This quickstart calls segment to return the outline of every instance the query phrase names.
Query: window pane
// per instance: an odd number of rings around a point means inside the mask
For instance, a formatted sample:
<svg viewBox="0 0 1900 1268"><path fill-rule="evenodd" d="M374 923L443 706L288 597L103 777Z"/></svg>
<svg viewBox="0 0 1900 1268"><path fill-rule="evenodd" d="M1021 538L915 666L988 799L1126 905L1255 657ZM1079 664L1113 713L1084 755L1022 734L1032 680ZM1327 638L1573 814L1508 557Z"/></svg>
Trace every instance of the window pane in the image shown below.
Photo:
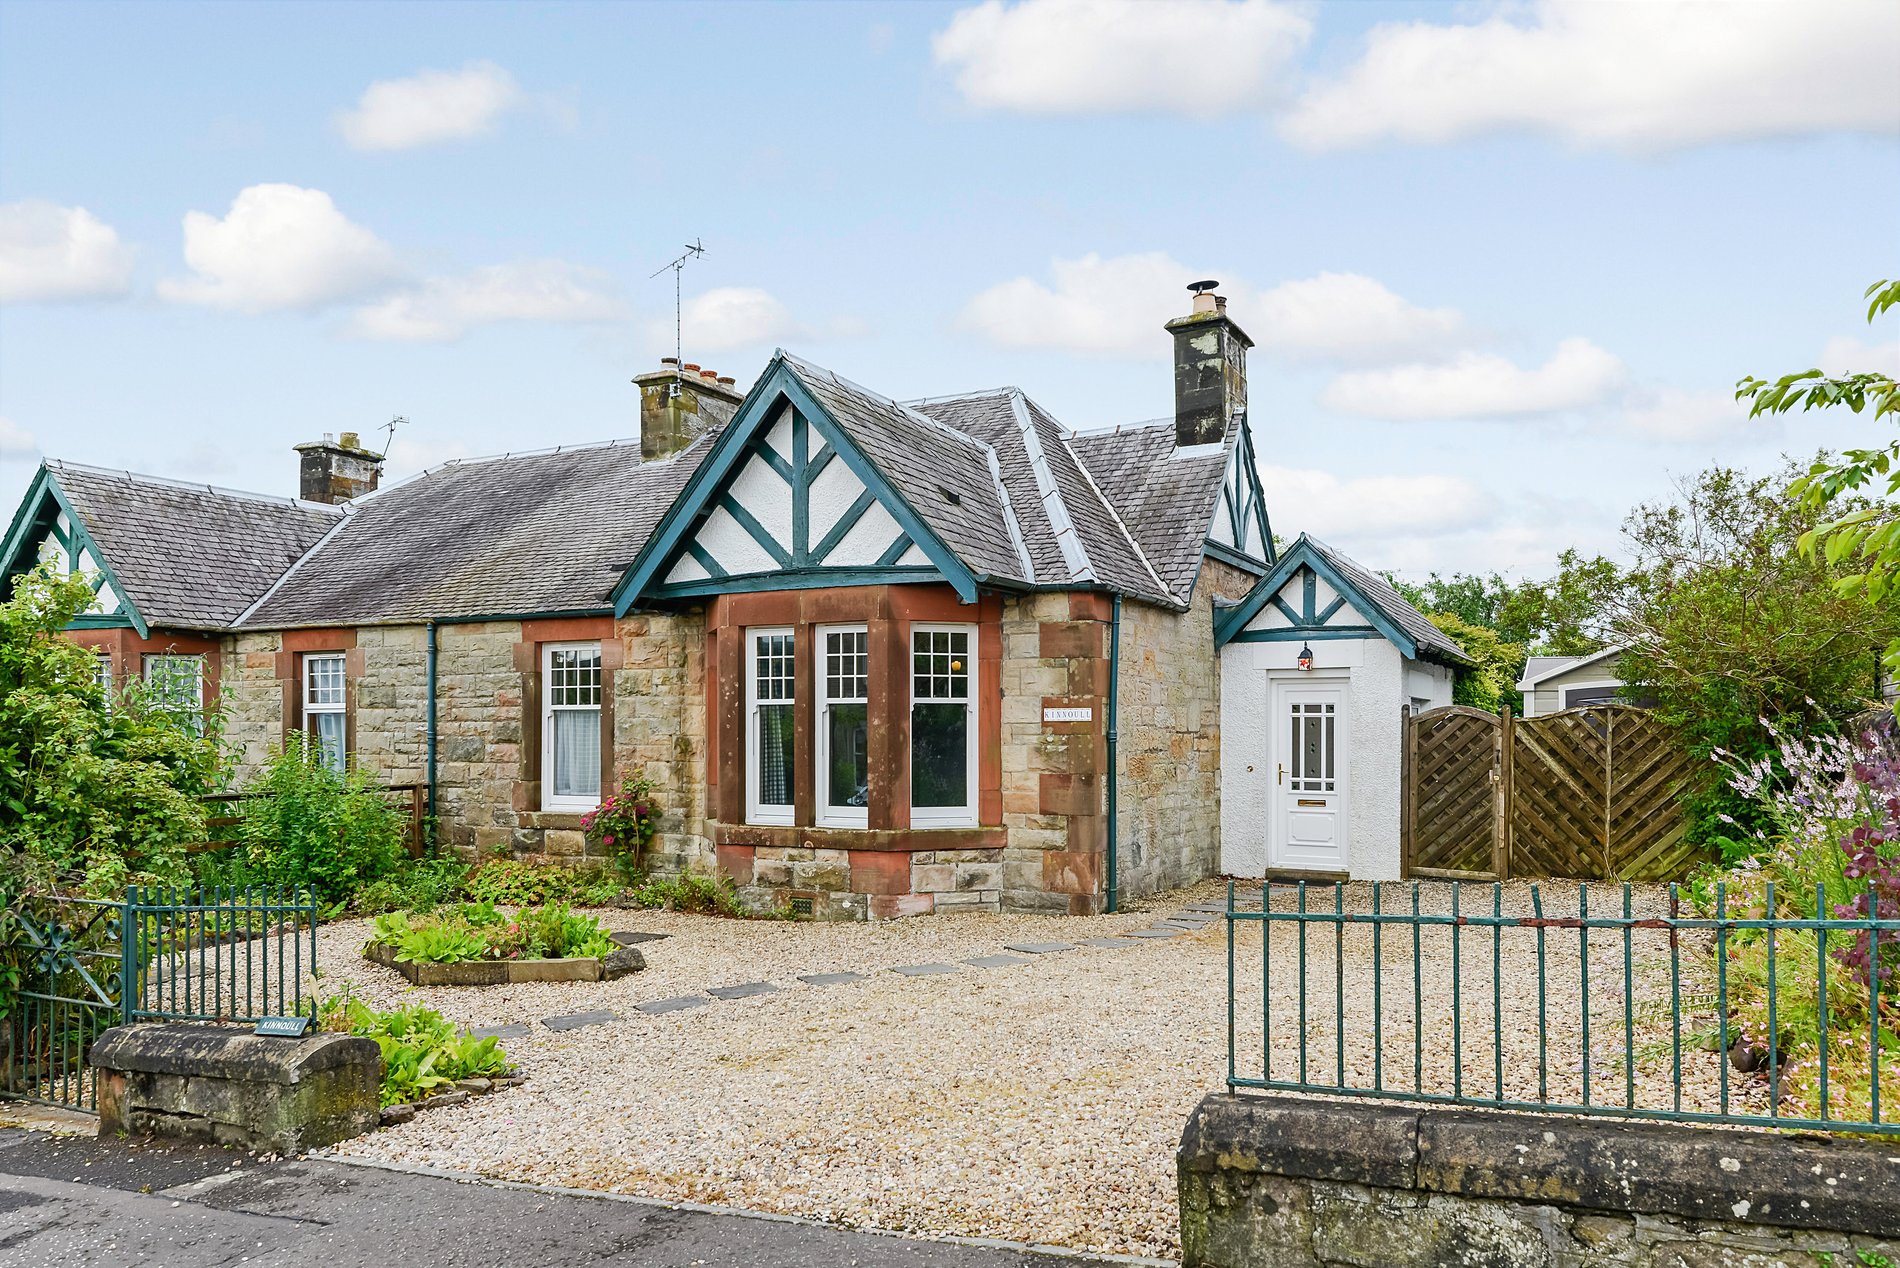
<svg viewBox="0 0 1900 1268"><path fill-rule="evenodd" d="M320 758L323 764L340 773L344 771L346 763L345 716L342 712L325 712L311 715Z"/></svg>
<svg viewBox="0 0 1900 1268"><path fill-rule="evenodd" d="M755 698L759 701L791 701L794 697L794 639L790 633L771 635L761 635L755 641Z"/></svg>
<svg viewBox="0 0 1900 1268"><path fill-rule="evenodd" d="M556 648L549 651L548 697L551 707L597 707L600 703L601 672L599 648Z"/></svg>
<svg viewBox="0 0 1900 1268"><path fill-rule="evenodd" d="M827 779L828 804L833 806L868 807L867 705L860 703L832 703L827 709L829 768Z"/></svg>
<svg viewBox="0 0 1900 1268"><path fill-rule="evenodd" d="M913 632L913 700L965 700L970 693L969 635L967 631L918 630Z"/></svg>
<svg viewBox="0 0 1900 1268"><path fill-rule="evenodd" d="M306 706L343 706L345 681L344 657L335 655L314 655L305 658Z"/></svg>
<svg viewBox="0 0 1900 1268"><path fill-rule="evenodd" d="M598 798L600 787L600 713L598 709L564 709L553 713L553 794L561 797Z"/></svg>
<svg viewBox="0 0 1900 1268"><path fill-rule="evenodd" d="M969 804L968 736L969 716L967 707L961 703L919 703L912 706L912 806L917 807L962 807Z"/></svg>
<svg viewBox="0 0 1900 1268"><path fill-rule="evenodd" d="M865 700L868 696L868 633L862 630L830 632L826 636L826 700Z"/></svg>
<svg viewBox="0 0 1900 1268"><path fill-rule="evenodd" d="M143 666L145 679L158 706L180 717L185 724L195 730L201 725L203 665L201 655L159 655L146 657Z"/></svg>
<svg viewBox="0 0 1900 1268"><path fill-rule="evenodd" d="M758 747L758 800L761 805L792 806L791 775L793 760L793 705L784 703L760 705L757 712L759 730Z"/></svg>

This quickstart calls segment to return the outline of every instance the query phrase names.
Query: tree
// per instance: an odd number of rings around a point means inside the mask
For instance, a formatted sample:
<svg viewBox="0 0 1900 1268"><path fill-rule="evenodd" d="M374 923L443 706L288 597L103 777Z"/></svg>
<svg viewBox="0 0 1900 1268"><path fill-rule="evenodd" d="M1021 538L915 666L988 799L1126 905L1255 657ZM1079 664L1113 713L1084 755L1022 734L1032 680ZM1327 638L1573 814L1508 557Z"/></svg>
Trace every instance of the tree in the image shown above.
<svg viewBox="0 0 1900 1268"><path fill-rule="evenodd" d="M95 654L68 641L61 631L95 599L90 584L82 578L56 575L48 565L17 578L12 596L0 606L0 846L31 854L62 870L85 870L89 889L109 890L131 881L173 881L184 877L183 844L205 835L203 796L215 789L219 751L215 725L201 734L134 685L110 702L98 681Z"/></svg>
<svg viewBox="0 0 1900 1268"><path fill-rule="evenodd" d="M1808 558L1822 557L1830 567L1841 569L1834 583L1843 593L1861 593L1874 602L1900 602L1900 437L1881 448L1847 450L1837 457L1822 455L1786 489L1813 515L1834 507L1843 498L1885 478L1886 497L1860 503L1803 531L1796 545ZM1870 409L1874 418L1900 424L1900 387L1887 375L1869 372L1830 378L1812 369L1769 382L1750 376L1738 381L1737 399L1752 399L1751 417L1844 405L1856 414ZM1900 280L1880 280L1867 289L1869 324L1900 302ZM1884 659L1889 675L1900 676L1900 633L1885 645Z"/></svg>
<svg viewBox="0 0 1900 1268"><path fill-rule="evenodd" d="M1526 661L1523 644L1506 641L1495 628L1468 621L1455 613L1439 611L1428 614L1433 624L1460 644L1476 663L1475 667L1458 671L1454 681L1453 702L1495 713L1504 707L1515 713L1520 712L1521 698L1516 686Z"/></svg>

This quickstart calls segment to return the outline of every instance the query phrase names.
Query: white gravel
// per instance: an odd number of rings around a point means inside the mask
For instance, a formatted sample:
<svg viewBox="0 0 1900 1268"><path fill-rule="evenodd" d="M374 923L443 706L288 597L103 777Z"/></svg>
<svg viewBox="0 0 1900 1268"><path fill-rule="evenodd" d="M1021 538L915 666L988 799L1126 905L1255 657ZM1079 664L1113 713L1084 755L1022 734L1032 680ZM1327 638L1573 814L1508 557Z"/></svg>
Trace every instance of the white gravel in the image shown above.
<svg viewBox="0 0 1900 1268"><path fill-rule="evenodd" d="M908 978L885 969L994 954L1011 942L1069 942L1147 926L1157 916L1225 892L1212 882L1113 917L943 916L868 925L772 924L652 912L602 912L610 926L672 935L641 946L650 968L614 983L417 989L357 956L368 922L332 924L319 934L326 990L350 980L360 996L382 1005L421 1000L474 1027L604 1008L621 1015L606 1025L504 1041L529 1082L339 1146L344 1155L451 1168L493 1176L751 1208L920 1234L998 1237L1133 1254L1178 1254L1173 1154L1192 1105L1224 1084L1227 1067L1227 940L1223 924L1119 950L1083 946L1003 968ZM1371 933L1354 925L1339 943L1347 1040L1334 1044L1334 937L1309 929L1307 1048L1311 1074L1371 1080ZM1513 930L1502 942L1506 1091L1534 1097L1538 1087L1535 935ZM1593 1097L1623 1098L1621 938L1592 935ZM1576 1094L1581 1036L1556 1020L1577 1008L1575 932L1551 929L1545 997L1552 1045L1543 1075L1553 1097ZM1464 931L1463 1087L1485 1091L1493 1084L1491 934ZM1450 1090L1450 932L1439 928L1423 938L1423 1085ZM1386 1085L1411 1085L1414 1055L1410 937L1385 937L1382 1006ZM1290 927L1276 926L1273 943L1274 1077L1291 1077L1298 1064L1296 940ZM1243 926L1235 939L1240 986L1236 1038L1242 1074L1259 1070L1259 934ZM1638 1007L1639 1101L1669 1104L1669 1015L1648 999ZM636 1003L763 979L781 990L656 1017L633 1011ZM1691 1104L1713 1104L1718 1061L1685 1041L1682 1061ZM1646 931L1633 940L1631 956L1650 992L1669 954L1663 935ZM797 981L798 975L849 970L871 980L821 989ZM1576 910L1573 889L1545 885L1549 914ZM1505 910L1527 909L1529 886L1508 885ZM1347 910L1369 910L1369 886L1349 886ZM1426 887L1427 910L1441 901L1442 888ZM1683 945L1685 973L1700 955Z"/></svg>

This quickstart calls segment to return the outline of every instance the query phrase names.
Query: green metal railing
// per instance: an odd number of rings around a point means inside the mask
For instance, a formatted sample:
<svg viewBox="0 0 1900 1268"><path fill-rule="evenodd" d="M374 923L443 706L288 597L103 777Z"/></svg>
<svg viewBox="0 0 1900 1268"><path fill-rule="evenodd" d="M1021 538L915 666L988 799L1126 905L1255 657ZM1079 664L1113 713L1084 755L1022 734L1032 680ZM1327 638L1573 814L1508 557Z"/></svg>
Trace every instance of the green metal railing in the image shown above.
<svg viewBox="0 0 1900 1268"><path fill-rule="evenodd" d="M1234 885L1227 890L1228 1085L1249 1088L1567 1113L1869 1133L1900 1133L1900 1121L1882 1114L1882 1078L1891 1098L1900 1076L1900 919L1831 913L1824 894L1800 903L1813 917L1779 914L1772 883L1732 912L1726 886L1716 887L1711 915L1685 915L1679 887L1575 886L1560 885L1519 887L1487 884L1475 905L1460 882L1268 886L1258 908L1236 905ZM1860 911L1881 911L1871 886Z"/></svg>
<svg viewBox="0 0 1900 1268"><path fill-rule="evenodd" d="M87 1059L94 1039L109 1027L145 1019L248 1023L269 1015L314 1015L317 1000L305 984L316 968L316 904L309 891L276 888L223 888L192 890L134 886L119 902L54 895L30 895L14 904L22 984L11 1016L0 1020L0 1096L96 1111L96 1087Z"/></svg>

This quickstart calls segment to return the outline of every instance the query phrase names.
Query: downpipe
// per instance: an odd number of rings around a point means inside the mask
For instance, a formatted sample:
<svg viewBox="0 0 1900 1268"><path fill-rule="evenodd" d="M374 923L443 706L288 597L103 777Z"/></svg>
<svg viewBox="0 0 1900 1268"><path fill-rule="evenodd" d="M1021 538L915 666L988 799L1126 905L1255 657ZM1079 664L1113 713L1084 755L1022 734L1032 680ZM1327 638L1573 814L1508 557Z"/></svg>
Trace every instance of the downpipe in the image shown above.
<svg viewBox="0 0 1900 1268"><path fill-rule="evenodd" d="M1119 785L1118 744L1119 655L1122 608L1122 596L1117 592L1112 598L1110 657L1110 677L1106 724L1107 774L1107 859L1106 909L1110 915L1118 911L1118 789Z"/></svg>

